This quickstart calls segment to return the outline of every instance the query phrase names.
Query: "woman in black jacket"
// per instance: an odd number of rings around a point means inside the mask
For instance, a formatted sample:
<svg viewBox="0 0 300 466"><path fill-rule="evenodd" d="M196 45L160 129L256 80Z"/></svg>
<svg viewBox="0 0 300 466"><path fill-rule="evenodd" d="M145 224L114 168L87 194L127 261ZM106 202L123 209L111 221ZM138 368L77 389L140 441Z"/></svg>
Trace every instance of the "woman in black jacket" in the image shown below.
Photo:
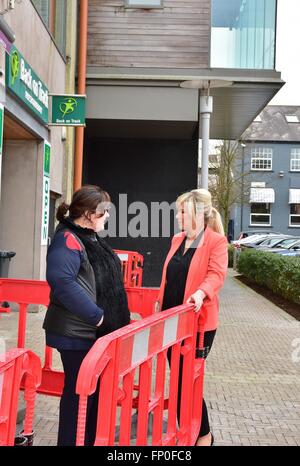
<svg viewBox="0 0 300 466"><path fill-rule="evenodd" d="M62 202L57 212L58 226L47 254L47 280L50 286L50 302L43 325L46 332L46 345L57 349L60 353L65 375L64 387L60 405L58 445L72 446L76 443L78 396L75 391L78 372L84 358L94 343L96 339L128 324L130 320L126 294L123 283L120 260L110 247L96 234L102 230L108 217L109 195L99 187L87 185L75 192L70 206ZM88 404L85 445L94 445L97 417L98 391L89 398Z"/></svg>

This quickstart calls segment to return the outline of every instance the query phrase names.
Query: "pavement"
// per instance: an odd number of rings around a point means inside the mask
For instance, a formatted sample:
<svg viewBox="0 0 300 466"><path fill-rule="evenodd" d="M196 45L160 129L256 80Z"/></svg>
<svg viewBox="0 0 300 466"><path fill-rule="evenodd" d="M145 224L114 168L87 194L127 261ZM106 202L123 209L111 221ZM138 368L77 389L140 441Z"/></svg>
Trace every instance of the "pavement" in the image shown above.
<svg viewBox="0 0 300 466"><path fill-rule="evenodd" d="M224 287L220 296L220 323L212 350L207 360L205 372L205 395L216 446L249 446L253 445L300 446L300 322L236 279L236 273L230 270ZM36 433L34 445L47 446L55 446L57 437L59 402L59 398L38 395L36 404L34 429ZM44 335L41 328L45 312L28 313L26 346L42 357L44 349ZM18 312L0 316L0 336L5 339L6 349L16 345ZM61 367L57 352L53 363L56 368Z"/></svg>

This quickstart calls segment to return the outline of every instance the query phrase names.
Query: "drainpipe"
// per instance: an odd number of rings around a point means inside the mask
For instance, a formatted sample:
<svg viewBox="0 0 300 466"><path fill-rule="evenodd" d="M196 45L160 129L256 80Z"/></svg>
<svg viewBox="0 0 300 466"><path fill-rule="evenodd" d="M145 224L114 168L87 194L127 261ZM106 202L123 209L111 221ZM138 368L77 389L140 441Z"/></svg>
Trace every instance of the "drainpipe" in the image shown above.
<svg viewBox="0 0 300 466"><path fill-rule="evenodd" d="M80 0L80 25L78 51L78 94L82 95L86 95L86 74L87 52L87 40L88 18L88 0ZM74 165L74 191L78 190L82 184L82 172L83 158L84 136L84 127L76 127L76 134L75 156Z"/></svg>

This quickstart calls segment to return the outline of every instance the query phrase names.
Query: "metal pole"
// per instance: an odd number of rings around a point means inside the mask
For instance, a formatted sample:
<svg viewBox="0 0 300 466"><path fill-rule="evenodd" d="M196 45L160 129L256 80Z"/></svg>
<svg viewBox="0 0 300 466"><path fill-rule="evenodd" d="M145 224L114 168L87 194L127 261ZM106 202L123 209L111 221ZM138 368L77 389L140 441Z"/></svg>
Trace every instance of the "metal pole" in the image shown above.
<svg viewBox="0 0 300 466"><path fill-rule="evenodd" d="M200 117L199 128L201 127L202 148L201 169L201 184L202 188L208 189L209 162L209 145L210 123L210 114L212 113L213 105L213 97L206 95L200 95Z"/></svg>
<svg viewBox="0 0 300 466"><path fill-rule="evenodd" d="M243 214L244 196L244 168L245 150L245 145L242 145L242 173L241 194L241 211L240 228L241 233L243 229Z"/></svg>

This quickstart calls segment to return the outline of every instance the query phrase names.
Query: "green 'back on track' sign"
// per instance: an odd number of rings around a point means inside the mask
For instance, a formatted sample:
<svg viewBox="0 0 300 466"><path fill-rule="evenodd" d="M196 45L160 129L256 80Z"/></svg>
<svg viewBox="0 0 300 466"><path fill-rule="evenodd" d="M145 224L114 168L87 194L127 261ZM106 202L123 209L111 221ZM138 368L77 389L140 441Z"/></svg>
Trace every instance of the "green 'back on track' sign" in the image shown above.
<svg viewBox="0 0 300 466"><path fill-rule="evenodd" d="M85 116L86 96L78 95L52 95L52 118L50 123L51 125L66 126L85 126Z"/></svg>

